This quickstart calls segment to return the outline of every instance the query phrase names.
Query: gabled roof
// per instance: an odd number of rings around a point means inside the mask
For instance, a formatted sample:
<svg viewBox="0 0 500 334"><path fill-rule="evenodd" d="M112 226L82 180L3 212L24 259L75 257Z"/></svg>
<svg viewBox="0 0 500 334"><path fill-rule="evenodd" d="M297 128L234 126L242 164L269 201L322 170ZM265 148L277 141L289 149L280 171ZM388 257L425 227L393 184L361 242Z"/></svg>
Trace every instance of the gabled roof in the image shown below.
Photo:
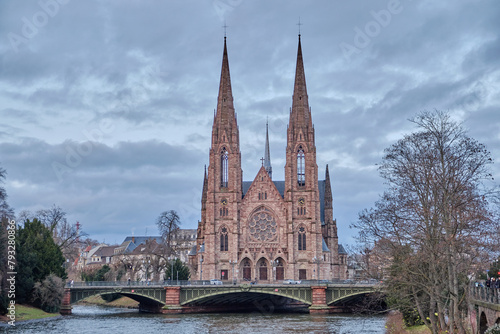
<svg viewBox="0 0 500 334"><path fill-rule="evenodd" d="M324 220L325 220L324 216L325 198L325 180L319 180L318 183L318 187L320 199L320 205L321 223L324 224ZM273 182L281 196L284 198L285 186L285 181L274 181L273 179L272 183ZM243 181L242 183L243 193L243 197L245 196L253 181Z"/></svg>
<svg viewBox="0 0 500 334"><path fill-rule="evenodd" d="M330 251L324 239L322 237L322 251L325 252L330 252Z"/></svg>
<svg viewBox="0 0 500 334"><path fill-rule="evenodd" d="M262 166L259 170L255 178L250 184L244 191L243 199L245 199L245 196L250 192L254 192L259 190L252 190L259 186L259 184L269 184L273 185L276 190L271 190L274 195L272 195L270 192L269 196L274 196L276 198L280 196L283 198L283 192L280 192L280 190L276 188L276 183L272 181L269 175L264 166ZM245 183L247 182L242 182ZM272 189L272 185L271 188Z"/></svg>
<svg viewBox="0 0 500 334"><path fill-rule="evenodd" d="M347 255L348 254L344 248L340 243L338 246L338 253L341 254Z"/></svg>
<svg viewBox="0 0 500 334"><path fill-rule="evenodd" d="M151 240L146 240L145 242L138 245L137 246L131 253L136 255L141 254L149 254L155 252L159 247L160 246L155 239L149 239Z"/></svg>
<svg viewBox="0 0 500 334"><path fill-rule="evenodd" d="M101 246L94 254L95 256L106 257L110 257L114 255L114 249L117 247L115 246Z"/></svg>
<svg viewBox="0 0 500 334"><path fill-rule="evenodd" d="M125 248L124 252L126 253L134 251L137 246L150 240L155 240L159 245L162 241L162 237L160 236L129 236L124 239L124 240L122 244L123 247L126 242L130 242L128 246Z"/></svg>

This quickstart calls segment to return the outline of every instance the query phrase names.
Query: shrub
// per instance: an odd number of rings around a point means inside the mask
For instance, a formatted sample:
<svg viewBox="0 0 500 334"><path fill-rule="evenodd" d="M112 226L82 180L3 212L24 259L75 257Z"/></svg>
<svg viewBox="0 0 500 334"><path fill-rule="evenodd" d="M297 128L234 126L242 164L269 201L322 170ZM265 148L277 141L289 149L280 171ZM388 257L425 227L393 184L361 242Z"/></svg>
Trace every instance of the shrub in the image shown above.
<svg viewBox="0 0 500 334"><path fill-rule="evenodd" d="M7 313L7 309L9 301L8 297L7 299L7 294L1 293L0 294L0 315L3 315Z"/></svg>
<svg viewBox="0 0 500 334"><path fill-rule="evenodd" d="M47 312L54 313L58 312L64 295L64 284L62 279L54 274L50 274L41 283L39 282L35 283L34 290L34 302L40 305L43 310Z"/></svg>

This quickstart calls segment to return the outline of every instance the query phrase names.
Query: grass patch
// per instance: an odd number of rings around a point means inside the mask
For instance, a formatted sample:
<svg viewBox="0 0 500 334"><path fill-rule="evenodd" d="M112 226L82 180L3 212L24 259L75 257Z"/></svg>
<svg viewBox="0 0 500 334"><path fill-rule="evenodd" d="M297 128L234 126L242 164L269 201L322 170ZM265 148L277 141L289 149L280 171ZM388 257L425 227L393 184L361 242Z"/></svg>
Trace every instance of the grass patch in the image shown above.
<svg viewBox="0 0 500 334"><path fill-rule="evenodd" d="M42 310L31 306L25 305L16 304L16 322L30 320L47 318L59 316L61 314L57 313L49 313L45 312ZM9 321L11 319L9 319L5 321ZM2 318L2 320L6 320L4 319Z"/></svg>
<svg viewBox="0 0 500 334"><path fill-rule="evenodd" d="M407 329L408 333L415 334L431 334L431 332L429 328L424 325L420 325L422 326L415 326L408 328Z"/></svg>
<svg viewBox="0 0 500 334"><path fill-rule="evenodd" d="M113 307L126 308L138 308L139 304L138 302L130 298L124 296L109 303L105 301L100 297L102 296L95 295L87 298L79 302L79 304L85 304L105 306Z"/></svg>

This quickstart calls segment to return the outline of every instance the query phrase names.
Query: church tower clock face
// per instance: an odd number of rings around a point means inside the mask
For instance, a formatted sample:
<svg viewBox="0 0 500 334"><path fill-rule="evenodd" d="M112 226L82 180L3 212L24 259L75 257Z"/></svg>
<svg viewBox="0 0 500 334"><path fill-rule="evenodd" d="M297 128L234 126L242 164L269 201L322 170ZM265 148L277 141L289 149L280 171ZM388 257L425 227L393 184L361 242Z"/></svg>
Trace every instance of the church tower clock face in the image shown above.
<svg viewBox="0 0 500 334"><path fill-rule="evenodd" d="M266 208L261 208L250 217L248 226L250 238L254 241L263 242L268 242L275 241L277 236L277 224L275 219Z"/></svg>

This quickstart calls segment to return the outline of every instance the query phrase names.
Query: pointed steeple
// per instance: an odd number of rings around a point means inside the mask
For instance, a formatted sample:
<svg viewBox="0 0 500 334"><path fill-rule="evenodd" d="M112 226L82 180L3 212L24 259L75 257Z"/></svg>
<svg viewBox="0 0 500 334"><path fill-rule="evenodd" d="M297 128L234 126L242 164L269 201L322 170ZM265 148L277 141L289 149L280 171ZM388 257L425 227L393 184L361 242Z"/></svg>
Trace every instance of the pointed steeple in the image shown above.
<svg viewBox="0 0 500 334"><path fill-rule="evenodd" d="M224 46L222 64L220 82L217 106L214 125L216 123L219 125L236 125L232 123L235 122L235 115L230 75L228 56L226 40L226 37L224 37Z"/></svg>
<svg viewBox="0 0 500 334"><path fill-rule="evenodd" d="M202 192L202 208L204 208L206 203L207 197L207 191L208 181L206 165L205 164L204 173L204 178Z"/></svg>
<svg viewBox="0 0 500 334"><path fill-rule="evenodd" d="M266 122L266 138L265 149L264 162L263 167L264 165L265 169L269 175L269 176L272 180L272 169L270 155L269 141L268 130L268 122Z"/></svg>
<svg viewBox="0 0 500 334"><path fill-rule="evenodd" d="M296 69L295 80L294 87L292 109L292 113L290 116L290 120L293 121L294 125L298 127L307 126L312 125L310 114L306 84L305 74L302 55L300 33L299 35L297 56Z"/></svg>
<svg viewBox="0 0 500 334"><path fill-rule="evenodd" d="M325 205L325 209L332 209L333 211L333 199L331 185L329 173L328 163L326 166L325 179Z"/></svg>

